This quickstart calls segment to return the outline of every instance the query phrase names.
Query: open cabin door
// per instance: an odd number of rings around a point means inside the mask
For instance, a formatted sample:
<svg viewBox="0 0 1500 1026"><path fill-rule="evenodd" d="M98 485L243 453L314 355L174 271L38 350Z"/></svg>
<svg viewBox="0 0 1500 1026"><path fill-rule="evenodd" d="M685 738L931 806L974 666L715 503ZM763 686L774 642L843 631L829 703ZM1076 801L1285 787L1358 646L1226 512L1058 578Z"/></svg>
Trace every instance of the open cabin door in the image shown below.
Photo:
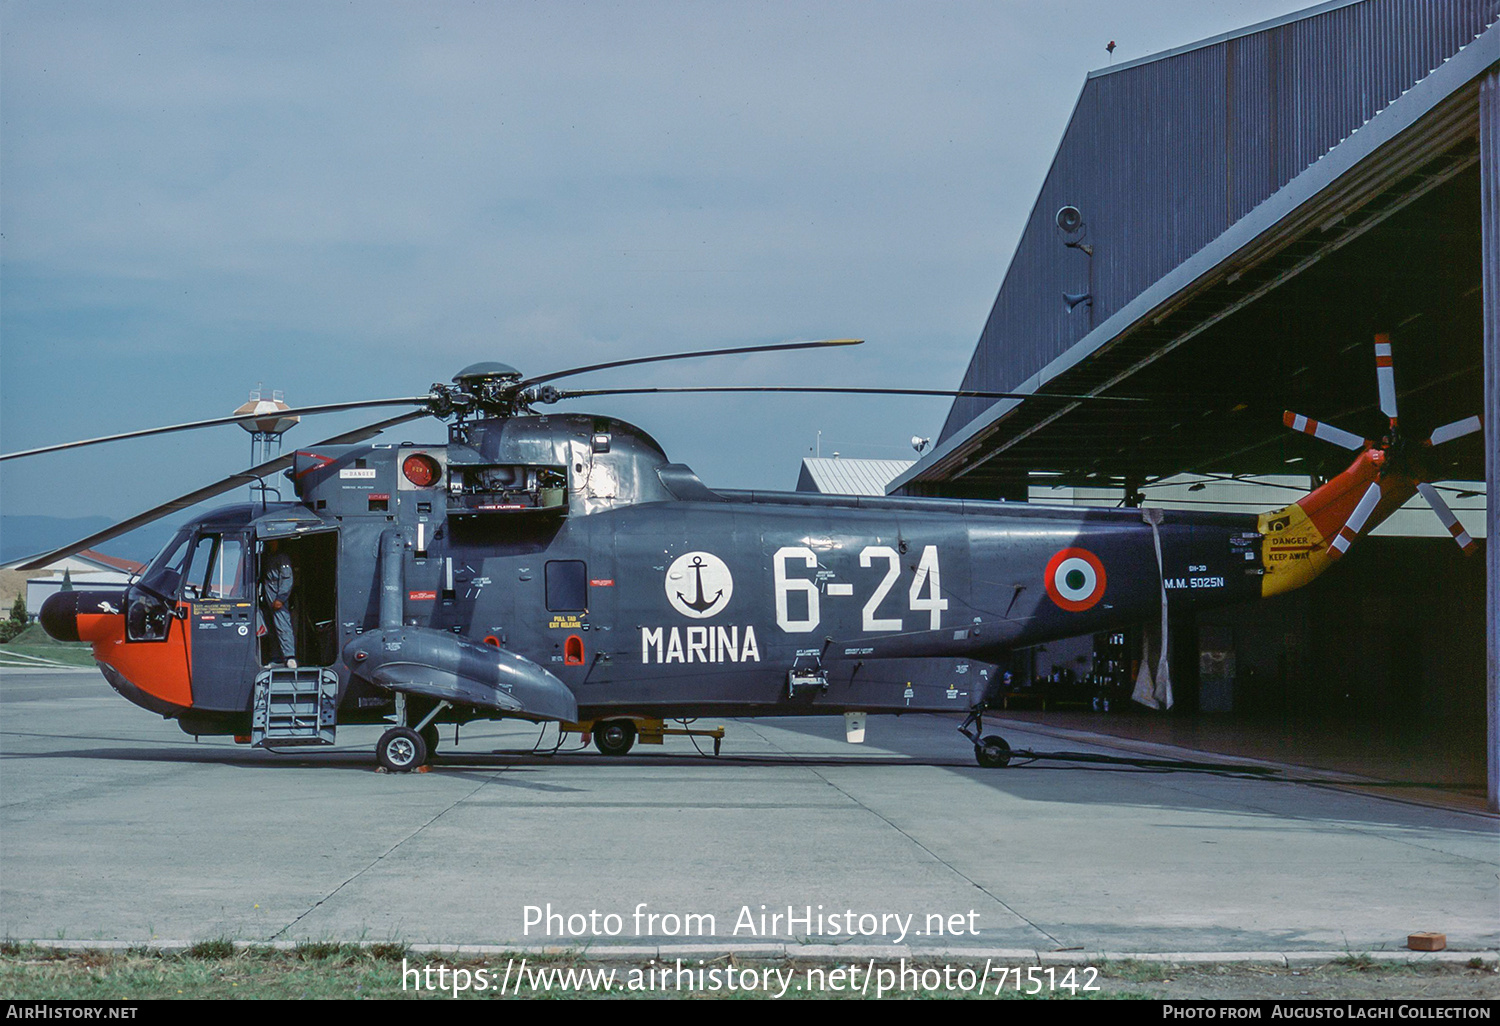
<svg viewBox="0 0 1500 1026"><path fill-rule="evenodd" d="M257 660L260 667L284 662L277 622L280 618L284 630L289 625L291 637L285 642L300 666L323 667L332 665L338 653L336 626L339 545L337 527L320 522L310 525L305 522L269 520L254 524L255 567L253 596L257 611ZM278 618L272 604L271 595L289 595L284 617Z"/></svg>

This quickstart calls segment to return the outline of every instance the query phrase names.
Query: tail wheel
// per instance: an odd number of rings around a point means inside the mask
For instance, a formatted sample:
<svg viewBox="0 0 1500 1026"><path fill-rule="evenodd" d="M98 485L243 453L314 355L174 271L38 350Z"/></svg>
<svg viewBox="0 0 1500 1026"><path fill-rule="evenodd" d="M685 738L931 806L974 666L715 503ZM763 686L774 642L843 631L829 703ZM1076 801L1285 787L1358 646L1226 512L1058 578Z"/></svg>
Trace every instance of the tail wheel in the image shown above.
<svg viewBox="0 0 1500 1026"><path fill-rule="evenodd" d="M426 743L418 732L405 726L388 729L381 737L376 748L378 761L388 772L409 772L420 767L427 761L428 751Z"/></svg>
<svg viewBox="0 0 1500 1026"><path fill-rule="evenodd" d="M981 767L988 768L1000 768L1008 766L1011 758L1011 750L1007 742L1002 738L996 735L990 735L982 738L980 742L975 745L975 752L976 760Z"/></svg>
<svg viewBox="0 0 1500 1026"><path fill-rule="evenodd" d="M628 720L612 720L595 725L593 733L594 743L600 753L611 756L623 756L631 750L636 740L637 732L635 724Z"/></svg>

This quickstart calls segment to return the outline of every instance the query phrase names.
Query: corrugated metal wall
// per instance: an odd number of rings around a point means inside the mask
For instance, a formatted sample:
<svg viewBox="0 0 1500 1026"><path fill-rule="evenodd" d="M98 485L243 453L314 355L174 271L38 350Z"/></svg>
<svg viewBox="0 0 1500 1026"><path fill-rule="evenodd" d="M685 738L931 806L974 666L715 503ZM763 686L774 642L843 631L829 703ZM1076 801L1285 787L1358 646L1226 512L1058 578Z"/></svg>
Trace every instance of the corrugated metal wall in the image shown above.
<svg viewBox="0 0 1500 1026"><path fill-rule="evenodd" d="M1500 0L1368 0L1163 58L1089 76L964 378L963 388L1006 391L1023 381L1285 184L1500 17ZM1066 246L1052 219L1068 203L1082 210L1094 256ZM987 408L986 400L958 399L942 431L940 442ZM1091 290L1094 303L1068 312L1061 296Z"/></svg>

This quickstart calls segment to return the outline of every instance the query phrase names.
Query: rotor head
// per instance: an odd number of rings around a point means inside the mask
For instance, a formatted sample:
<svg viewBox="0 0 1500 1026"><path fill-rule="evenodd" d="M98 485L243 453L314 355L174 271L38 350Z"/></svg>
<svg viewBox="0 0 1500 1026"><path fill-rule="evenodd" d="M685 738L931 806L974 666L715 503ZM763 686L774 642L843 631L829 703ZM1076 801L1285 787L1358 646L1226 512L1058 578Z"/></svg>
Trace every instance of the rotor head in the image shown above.
<svg viewBox="0 0 1500 1026"><path fill-rule="evenodd" d="M507 364L494 361L485 361L472 364L463 369L452 379L455 384L465 388L493 382L515 383L521 380L521 372Z"/></svg>

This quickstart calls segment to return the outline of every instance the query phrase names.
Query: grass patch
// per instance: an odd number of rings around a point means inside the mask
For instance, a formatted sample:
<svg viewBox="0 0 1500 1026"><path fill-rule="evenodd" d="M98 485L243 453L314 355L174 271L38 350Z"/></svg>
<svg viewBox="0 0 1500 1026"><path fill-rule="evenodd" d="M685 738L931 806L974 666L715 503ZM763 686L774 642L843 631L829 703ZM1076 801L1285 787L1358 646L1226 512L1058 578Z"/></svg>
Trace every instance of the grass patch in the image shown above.
<svg viewBox="0 0 1500 1026"><path fill-rule="evenodd" d="M28 625L19 632L6 645L41 646L51 648L81 647L86 649L90 647L86 642L65 642L52 638L37 622Z"/></svg>
<svg viewBox="0 0 1500 1026"><path fill-rule="evenodd" d="M62 643L49 640L47 644L24 640L28 633L39 628L30 627L17 639L0 646L0 664L16 667L31 661L19 658L8 660L2 658L7 655L28 656L74 666L93 668L95 664L91 646L84 643Z"/></svg>
<svg viewBox="0 0 1500 1026"><path fill-rule="evenodd" d="M365 945L353 943L322 941L302 941L290 953L290 957L304 963L316 964L320 967L343 967L371 962L393 962L398 964L409 955L405 944L390 942Z"/></svg>
<svg viewBox="0 0 1500 1026"><path fill-rule="evenodd" d="M355 945L337 945L337 958L307 958L301 950L285 951L259 947L237 949L227 938L199 942L180 954L139 948L126 951L59 951L24 944L0 953L0 999L122 1000L189 999L340 999L364 997L401 997L401 962L379 957Z"/></svg>
<svg viewBox="0 0 1500 1026"><path fill-rule="evenodd" d="M225 960L233 958L236 953L233 941L225 938L210 940L200 941L192 945L186 952L186 956L191 959L203 961L212 960Z"/></svg>
<svg viewBox="0 0 1500 1026"><path fill-rule="evenodd" d="M0 999L143 1000L164 998L249 999L452 998L455 978L469 982L461 997L494 997L508 966L516 980L523 957L533 984L543 975L552 985L523 987L521 996L555 998L601 997L600 974L612 974L614 997L766 997L763 987L697 991L659 986L628 990L629 980L675 968L675 961L585 959L575 956L496 955L481 959L451 959L411 954L405 945L392 942L368 945L308 941L286 951L263 947L236 948L228 939L206 940L177 955L142 949L123 951L64 951L12 942L0 944ZM1351 965L1348 959L1303 969L1246 964L1197 966L1142 962L1114 962L1097 966L1097 992L1062 987L1041 997L1261 999L1448 999L1493 1000L1500 998L1500 975L1495 966L1429 962L1389 963L1366 959ZM866 962L855 960L861 974L850 982L847 963L802 959L742 959L726 956L715 959L683 959L686 970L738 974L776 974L791 981L785 997L857 997ZM907 961L906 966L919 969L983 971L984 963L958 959ZM919 988L886 997L977 998L946 986ZM841 991L809 989L810 970L822 970L821 980L832 980L835 969L846 971ZM1086 980L1083 966L1052 966L1051 980ZM432 967L433 989L417 989L412 974ZM1011 983L999 997L1028 997ZM877 969L896 970L898 963L877 963ZM489 982L488 992L477 990L480 979ZM995 998L993 985L983 999Z"/></svg>

